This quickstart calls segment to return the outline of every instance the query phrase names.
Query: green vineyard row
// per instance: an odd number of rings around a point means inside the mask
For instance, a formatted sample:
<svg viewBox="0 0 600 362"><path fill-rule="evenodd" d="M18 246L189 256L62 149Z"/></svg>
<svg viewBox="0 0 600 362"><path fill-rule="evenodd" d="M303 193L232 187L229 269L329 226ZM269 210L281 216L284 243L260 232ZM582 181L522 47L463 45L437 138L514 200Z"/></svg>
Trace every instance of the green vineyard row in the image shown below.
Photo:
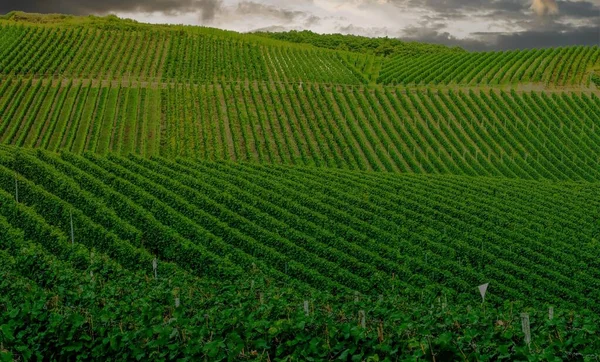
<svg viewBox="0 0 600 362"><path fill-rule="evenodd" d="M337 52L315 49L306 49L301 47L264 44L254 41L248 41L240 37L214 35L208 30L200 33L184 31L111 31L86 28L65 28L5 25L0 27L0 75L36 75L42 77L54 77L108 79L119 79L124 78L156 82L178 80L203 83L219 80L247 80L308 81L355 84L367 81L361 73Z"/></svg>
<svg viewBox="0 0 600 362"><path fill-rule="evenodd" d="M491 85L523 83L532 83L557 86L589 86L591 81L591 70L600 71L600 50L598 46L590 47L576 46L570 47L490 52L456 53L442 53L408 57L399 56L385 61L378 79L379 83L399 85L430 84L447 84L470 85L487 84Z"/></svg>
<svg viewBox="0 0 600 362"><path fill-rule="evenodd" d="M552 303L568 308L597 309L600 281L599 235L600 185L593 183L556 183L457 176L405 175L248 164L147 158L64 154L59 156L43 151L26 151L2 145L0 156L0 218L50 253L79 267L89 262L72 254L76 250L96 250L127 270L152 273L151 262L155 256L160 260L162 273L178 273L192 277L236 281L254 269L307 295L318 289L341 295L407 294L408 299L415 289L433 295L442 292L454 300L476 302L472 289L483 282L492 282L494 292L487 298L491 304L501 304L503 300L521 300L533 303Z"/></svg>
<svg viewBox="0 0 600 362"><path fill-rule="evenodd" d="M118 82L54 82L35 80L12 79L0 85L0 143L11 145L68 151L79 154L84 152L172 156L278 164L291 164L363 170L561 180L598 180L600 176L600 122L600 100L595 93L560 93L548 92L419 90L355 87L333 87L313 84L295 85L266 82L247 84L224 83L198 86L175 84L160 88L147 87Z"/></svg>
<svg viewBox="0 0 600 362"><path fill-rule="evenodd" d="M502 84L531 83L543 86L590 86L593 72L600 72L600 49L596 47L571 47L548 49L474 53L442 51L419 55L401 55L390 58L324 49L275 41L258 36L229 33L208 29L192 30L167 27L134 31L97 29L93 27L37 26L21 25L0 25L0 75L34 75L47 78L122 79L137 80L149 82L172 82L213 83L217 81L246 81L313 82L340 84L358 84L372 82L406 85L423 84L497 85Z"/></svg>
<svg viewBox="0 0 600 362"><path fill-rule="evenodd" d="M403 297L358 298L353 301L331 301L326 294L299 297L292 288L273 287L269 278L264 282L260 275L248 275L248 279L227 287L196 282L181 283L177 279L160 276L155 279L141 273L127 273L117 267L107 268L109 261L93 255L85 260L86 264L75 267L46 252L38 245L24 239L21 233L12 229L0 217L0 233L11 235L10 243L0 239L2 263L0 271L0 319L7 322L2 325L0 355L3 360L23 360L42 359L50 355L59 360L91 359L140 360L182 360L186 359L220 361L243 360L261 361L284 360L359 360L395 357L399 361L411 361L416 359L485 360L503 358L560 361L576 359L580 356L593 360L600 347L600 339L595 338L600 324L598 316L587 311L555 309L552 319L544 307L532 308L519 303L510 303L498 308L485 306L466 309L445 296L408 303ZM527 312L530 319L531 343L527 345L518 312ZM24 327L20 320L28 321Z"/></svg>

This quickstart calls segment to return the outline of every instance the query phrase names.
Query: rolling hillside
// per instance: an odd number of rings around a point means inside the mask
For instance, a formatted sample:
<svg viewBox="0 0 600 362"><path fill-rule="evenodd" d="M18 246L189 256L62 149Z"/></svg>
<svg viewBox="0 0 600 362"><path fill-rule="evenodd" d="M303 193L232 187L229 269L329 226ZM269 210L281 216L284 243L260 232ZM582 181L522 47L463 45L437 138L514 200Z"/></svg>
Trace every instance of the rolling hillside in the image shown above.
<svg viewBox="0 0 600 362"><path fill-rule="evenodd" d="M365 170L560 180L598 180L600 175L600 138L597 131L600 126L600 100L596 92L578 93L477 89L389 89L308 84L255 83L245 84L220 82L212 85L196 86L178 83L161 88L145 87L139 83L80 81L53 82L41 80L9 79L0 88L0 117L5 120L0 128L0 142L17 146L83 152L173 156L279 164L292 164Z"/></svg>
<svg viewBox="0 0 600 362"><path fill-rule="evenodd" d="M0 252L3 257L1 291L12 320L2 328L5 346L29 346L32 341L40 343L37 352L69 356L121 356L125 353L168 358L243 355L246 348L259 348L275 357L310 350L309 339L324 344L309 355L330 359L353 343L337 328L351 328L353 339L364 344L353 355L387 354L379 348L401 348L404 355L427 357L403 333L414 333L418 339L435 332L431 351L458 357L459 349L475 357L479 352L463 340L462 333L483 333L507 348L520 348L522 341L499 333L520 333L516 326L501 332L494 327L498 319L507 319L514 305L501 307L504 300L527 301L524 306L557 306L557 319L548 325L534 325L540 350L577 351L593 351L598 316L600 185L596 183L564 183L453 176L410 175L235 163L87 155L34 152L3 146L0 152ZM480 303L472 287L487 281L493 282L487 301L492 309L465 313L461 306ZM241 334L248 340L230 346L192 343L192 339L173 338L175 333L187 333L188 338L213 339L215 333L225 340L236 342ZM20 301L37 309L25 328L13 318L28 310L15 307ZM311 331L295 324L317 327L327 324L333 332L316 340ZM550 340L555 331L584 343L583 347ZM265 322L273 339L260 343L260 331L251 326ZM76 335L56 341L49 327ZM178 320L165 324L155 319L165 314ZM331 307L349 317L334 320ZM580 310L575 317L560 312L571 308ZM296 340L296 348L283 347L286 340ZM104 328L95 327L92 320L105 320ZM464 323L463 331L454 330L451 323ZM437 300L437 306L422 305L424 300ZM400 311L413 327L397 319ZM489 322L471 325L471 317ZM527 355L526 350L516 349L512 355ZM357 329L356 324L369 323L369 329ZM539 309L529 311L542 321ZM36 355L29 348L24 356ZM76 319L84 312L88 319ZM422 316L435 313L431 320ZM439 324L444 317L450 324Z"/></svg>
<svg viewBox="0 0 600 362"><path fill-rule="evenodd" d="M104 253L126 268L148 270L152 254L194 275L221 278L233 277L255 266L271 277L286 281L304 290L321 287L331 291L384 294L391 289L442 288L461 295L478 283L491 279L495 281L493 300L531 298L544 302L596 308L598 280L600 276L599 251L593 240L599 236L598 214L589 210L600 206L599 185L595 183L559 183L450 176L422 176L281 167L159 159L82 156L70 154L32 153L7 147L1 154L2 214L14 228L23 229L26 237L43 244L68 244L72 214L77 244Z"/></svg>
<svg viewBox="0 0 600 362"><path fill-rule="evenodd" d="M501 52L446 53L427 55L410 58L400 56L390 59L384 63L378 81L385 84L457 84L461 85L534 83L549 86L573 86L590 87L590 79L591 69L600 70L600 47L572 47L526 50L518 50Z"/></svg>
<svg viewBox="0 0 600 362"><path fill-rule="evenodd" d="M30 359L201 360L585 360L600 350L600 93L594 80L600 70L598 46L478 53L439 46L333 35L320 38L305 34L241 34L209 28L142 24L110 16L105 18L13 13L0 17L0 259L0 360ZM524 314L528 313L532 335L526 338ZM476 287L488 284L489 292L480 294Z"/></svg>

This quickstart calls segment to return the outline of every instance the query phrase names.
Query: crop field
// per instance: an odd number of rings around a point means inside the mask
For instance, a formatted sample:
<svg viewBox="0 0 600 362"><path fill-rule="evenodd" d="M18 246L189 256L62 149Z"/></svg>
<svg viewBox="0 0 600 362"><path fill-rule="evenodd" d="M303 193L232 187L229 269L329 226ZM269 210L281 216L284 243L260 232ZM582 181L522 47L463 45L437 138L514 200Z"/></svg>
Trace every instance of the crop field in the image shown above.
<svg viewBox="0 0 600 362"><path fill-rule="evenodd" d="M600 115L600 99L596 93L523 92L488 89L472 90L395 89L259 82L247 85L232 83L196 86L179 83L158 88L115 82L95 83L88 81L53 82L38 80L11 79L2 85L0 101L0 116L7 120L0 129L0 141L6 144L80 153L85 152L173 156L278 164L293 164L363 170L507 177L530 179L575 180L598 181L600 170L600 138L597 132Z"/></svg>
<svg viewBox="0 0 600 362"><path fill-rule="evenodd" d="M365 81L363 75L354 67L346 66L347 60L336 52L305 48L266 44L214 34L208 30L181 34L173 31L105 31L81 28L73 29L10 25L0 27L0 42L3 46L0 57L0 75L33 75L54 78L67 77L73 79L96 79L160 81L171 82L175 80L198 83L209 83L221 80L242 80L315 81L348 84L356 84ZM127 49L127 56L120 55Z"/></svg>
<svg viewBox="0 0 600 362"><path fill-rule="evenodd" d="M595 66L596 70L600 60L600 46L590 47L577 46L571 47L507 51L501 52L459 53L447 53L424 55L412 58L400 57L390 59L385 62L378 81L385 84L397 84L401 85L418 84L457 84L464 85L493 84L540 83L544 85L563 86L588 86L590 82L590 69Z"/></svg>
<svg viewBox="0 0 600 362"><path fill-rule="evenodd" d="M143 24L115 17L83 17L10 13L0 20L0 361L26 360L385 361L494 361L499 360L594 361L600 348L600 87L600 47L586 46L476 53L438 45L305 32L243 34L202 27Z"/></svg>

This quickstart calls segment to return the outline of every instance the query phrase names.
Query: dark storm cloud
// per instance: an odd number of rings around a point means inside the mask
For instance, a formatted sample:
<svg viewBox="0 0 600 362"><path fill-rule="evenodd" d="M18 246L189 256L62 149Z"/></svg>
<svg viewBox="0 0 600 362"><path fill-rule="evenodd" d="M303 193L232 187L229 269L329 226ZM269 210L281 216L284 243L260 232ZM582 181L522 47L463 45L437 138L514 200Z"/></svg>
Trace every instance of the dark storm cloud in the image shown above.
<svg viewBox="0 0 600 362"><path fill-rule="evenodd" d="M465 49L473 51L481 51L504 50L538 48L579 45L600 45L600 35L597 27L582 27L569 30L543 31L538 31L534 30L528 31L505 33L490 32L484 33L474 33L472 38L459 39L446 32L418 27L407 29L402 39L452 46L459 46Z"/></svg>
<svg viewBox="0 0 600 362"><path fill-rule="evenodd" d="M509 20L528 16L527 10L537 11L541 15L551 15L557 18L591 18L600 16L600 3L598 0L588 1L565 1L543 0L441 0L391 0L392 3L401 8L422 9L426 9L431 11L435 14L434 17L447 19L468 17L476 12L478 17L488 17L500 20L504 17Z"/></svg>
<svg viewBox="0 0 600 362"><path fill-rule="evenodd" d="M391 2L400 7L407 8L423 8L431 10L441 15L456 16L464 16L469 12L480 11L496 11L519 12L531 5L525 0L446 0L442 1L436 0L392 0Z"/></svg>
<svg viewBox="0 0 600 362"><path fill-rule="evenodd" d="M15 10L38 13L60 13L77 15L100 14L123 11L128 12L162 12L168 14L173 14L189 12L201 12L203 21L212 19L221 7L221 0L0 0L0 13L6 13Z"/></svg>
<svg viewBox="0 0 600 362"><path fill-rule="evenodd" d="M502 50L512 49L535 48L542 48L559 46L582 45L600 45L600 32L597 27L581 27L569 31L559 32L532 31L500 34L485 34L484 37L488 37L495 38L494 48Z"/></svg>
<svg viewBox="0 0 600 362"><path fill-rule="evenodd" d="M600 45L600 4L587 1L520 0L498 0L494 1L472 0L448 0L442 1L426 0L422 2L415 0L393 0L396 5L401 7L412 6L416 7L420 5L433 12L417 26L405 28L402 39L434 43L452 46L460 46L469 50L502 50L574 45ZM453 21L474 16L494 22L503 22L521 30L513 32L484 32L474 33L468 38L458 39L443 29ZM531 15L532 10L537 15Z"/></svg>

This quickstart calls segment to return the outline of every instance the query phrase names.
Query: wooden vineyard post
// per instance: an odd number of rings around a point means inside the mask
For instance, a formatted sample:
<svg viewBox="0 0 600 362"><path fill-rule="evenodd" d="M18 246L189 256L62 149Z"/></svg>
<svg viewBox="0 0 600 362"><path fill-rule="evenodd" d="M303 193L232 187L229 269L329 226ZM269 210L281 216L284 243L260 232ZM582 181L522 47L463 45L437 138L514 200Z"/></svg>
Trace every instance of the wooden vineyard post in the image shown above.
<svg viewBox="0 0 600 362"><path fill-rule="evenodd" d="M527 313L522 313L520 314L522 325L522 330L524 334L524 338L525 342L530 347L531 339L530 325L529 314Z"/></svg>
<svg viewBox="0 0 600 362"><path fill-rule="evenodd" d="M549 307L549 320L553 320L554 316L554 309L553 307Z"/></svg>
<svg viewBox="0 0 600 362"><path fill-rule="evenodd" d="M384 329L383 320L380 320L379 323L379 325L377 329L378 335L378 339L379 343L383 343L384 341Z"/></svg>
<svg viewBox="0 0 600 362"><path fill-rule="evenodd" d="M304 302L304 310L305 316L309 316L309 302L310 301L306 300Z"/></svg>

